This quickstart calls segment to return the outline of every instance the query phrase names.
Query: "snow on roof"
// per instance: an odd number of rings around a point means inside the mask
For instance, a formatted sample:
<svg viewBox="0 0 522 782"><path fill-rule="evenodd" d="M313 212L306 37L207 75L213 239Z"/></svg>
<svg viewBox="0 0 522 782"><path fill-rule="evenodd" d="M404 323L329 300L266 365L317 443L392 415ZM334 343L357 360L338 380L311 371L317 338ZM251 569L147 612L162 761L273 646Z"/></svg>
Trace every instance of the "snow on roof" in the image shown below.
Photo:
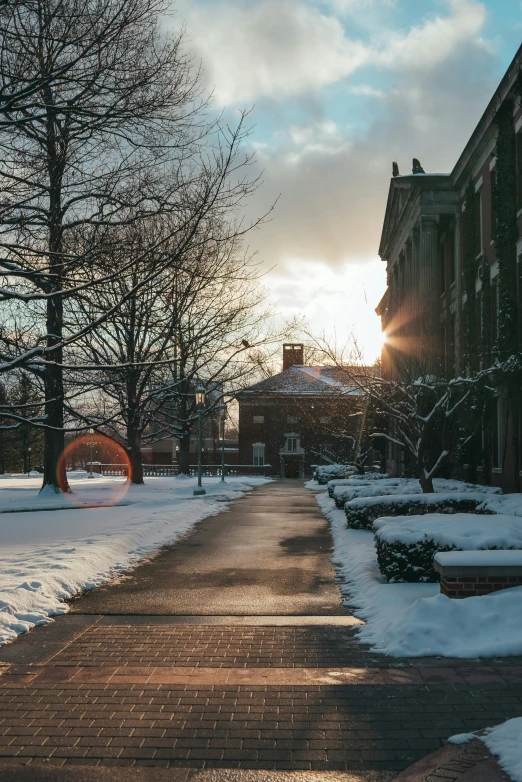
<svg viewBox="0 0 522 782"><path fill-rule="evenodd" d="M350 381L345 370L331 366L314 366L294 365L278 374L268 378L240 392L238 396L249 394L279 394L302 395L316 395L336 391L352 395L360 395L364 393L355 383Z"/></svg>

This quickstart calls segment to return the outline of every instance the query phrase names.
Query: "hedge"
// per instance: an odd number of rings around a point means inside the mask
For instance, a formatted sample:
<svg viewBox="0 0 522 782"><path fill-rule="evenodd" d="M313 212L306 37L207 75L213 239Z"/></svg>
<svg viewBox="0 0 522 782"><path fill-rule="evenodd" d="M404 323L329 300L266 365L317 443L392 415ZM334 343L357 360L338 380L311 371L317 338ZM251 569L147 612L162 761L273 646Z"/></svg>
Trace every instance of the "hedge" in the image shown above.
<svg viewBox="0 0 522 782"><path fill-rule="evenodd" d="M446 494L392 495L380 497L374 497L358 498L345 502L344 507L348 527L354 529L373 530L373 521L384 516L407 516L437 513L451 514L458 513L479 513L483 515L494 515L491 511L477 509L484 501L484 494L462 493L450 493Z"/></svg>
<svg viewBox="0 0 522 782"><path fill-rule="evenodd" d="M381 518L374 523L376 552L380 571L391 582L439 582L439 574L434 570L433 562L434 556L439 552L489 550L522 550L522 519L500 514L493 519L490 515L464 513L451 516L432 514L420 516Z"/></svg>

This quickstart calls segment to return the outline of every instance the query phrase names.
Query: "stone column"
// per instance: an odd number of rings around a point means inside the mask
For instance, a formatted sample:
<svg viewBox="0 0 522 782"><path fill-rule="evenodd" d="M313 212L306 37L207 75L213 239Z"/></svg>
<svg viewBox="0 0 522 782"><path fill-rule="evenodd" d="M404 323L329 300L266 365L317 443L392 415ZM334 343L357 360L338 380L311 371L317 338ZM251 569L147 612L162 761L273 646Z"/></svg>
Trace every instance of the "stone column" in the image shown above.
<svg viewBox="0 0 522 782"><path fill-rule="evenodd" d="M454 336L455 344L455 360L456 374L459 375L463 370L461 363L462 347L461 340L462 318L462 275L461 252L461 240L462 220L461 215L459 212L455 217L454 251L456 299L455 297L455 332Z"/></svg>
<svg viewBox="0 0 522 782"><path fill-rule="evenodd" d="M439 358L440 308L438 257L438 220L434 217L422 216L421 223L419 265L420 316L420 343L426 371L436 374L438 372Z"/></svg>
<svg viewBox="0 0 522 782"><path fill-rule="evenodd" d="M420 228L419 224L416 224L412 232L411 253L411 303L410 346L412 361L412 374L415 374L421 357L419 328L421 327L420 318L420 276L419 272Z"/></svg>

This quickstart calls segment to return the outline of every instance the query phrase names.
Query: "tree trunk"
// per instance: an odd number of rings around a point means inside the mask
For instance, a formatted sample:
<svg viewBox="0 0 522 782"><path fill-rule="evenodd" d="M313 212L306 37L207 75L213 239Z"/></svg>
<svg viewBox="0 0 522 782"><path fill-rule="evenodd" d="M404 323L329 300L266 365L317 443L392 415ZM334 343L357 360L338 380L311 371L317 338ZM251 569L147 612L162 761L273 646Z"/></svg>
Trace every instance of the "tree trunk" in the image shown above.
<svg viewBox="0 0 522 782"><path fill-rule="evenodd" d="M130 377L127 382L127 398L128 402L127 413L127 451L130 459L131 469L130 479L132 483L140 485L144 483L141 447L140 411L137 399L135 377Z"/></svg>
<svg viewBox="0 0 522 782"><path fill-rule="evenodd" d="M427 478L425 474L424 467L423 465L420 465L419 474L419 480L423 493L434 493L433 481L432 477Z"/></svg>
<svg viewBox="0 0 522 782"><path fill-rule="evenodd" d="M190 443L190 432L189 432L182 435L179 440L178 465L178 474L186 475L190 475L189 453Z"/></svg>
<svg viewBox="0 0 522 782"><path fill-rule="evenodd" d="M49 363L45 369L45 378L46 400L45 406L46 418L46 423L50 428L45 429L44 450L44 469L42 490L47 486L57 493L69 491L69 486L67 481L65 459L61 459L64 449L63 414L63 381L61 368Z"/></svg>
<svg viewBox="0 0 522 782"><path fill-rule="evenodd" d="M48 360L55 363L47 363L44 370L45 404L46 424L44 448L44 469L42 490L49 486L56 493L69 491L66 473L65 459L61 459L65 445L63 426L64 420L63 352L60 347L48 355ZM62 190L63 164L63 149L60 155L56 134L56 119L53 106L53 95L48 87L45 96L47 103L46 142L47 146L47 163L49 178L49 264L51 293L60 291L62 286L63 268ZM61 341L63 333L63 302L60 295L50 296L47 302L46 322L47 334L47 346L52 348Z"/></svg>
<svg viewBox="0 0 522 782"><path fill-rule="evenodd" d="M133 484L142 484L144 483L141 447L141 432L130 426L127 429L128 447L128 451L131 467L131 473L130 477Z"/></svg>

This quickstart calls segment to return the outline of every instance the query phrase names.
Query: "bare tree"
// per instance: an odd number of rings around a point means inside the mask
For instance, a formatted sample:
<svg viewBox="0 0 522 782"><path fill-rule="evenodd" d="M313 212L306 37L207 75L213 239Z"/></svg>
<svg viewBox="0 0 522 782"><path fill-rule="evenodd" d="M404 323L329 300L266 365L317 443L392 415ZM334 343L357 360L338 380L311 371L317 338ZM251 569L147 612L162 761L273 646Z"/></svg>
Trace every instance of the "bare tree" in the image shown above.
<svg viewBox="0 0 522 782"><path fill-rule="evenodd" d="M324 335L317 337L307 332L307 336L322 353L325 361L337 367L368 396L377 415L388 423L386 430L374 430L375 420L370 419L371 429L366 429L366 437L372 439L381 438L403 449L412 468L416 473L424 493L433 493L433 481L450 460L464 450L482 424L483 416L494 394L491 381L495 368L486 369L466 377L447 379L425 373L416 378L403 381L386 379L374 369L365 369L357 343L353 338L348 344L341 347ZM465 420L467 428L462 425Z"/></svg>
<svg viewBox="0 0 522 782"><path fill-rule="evenodd" d="M170 215L127 228L105 262L112 267L126 269L98 291L95 300L78 300L70 312L71 329L77 332L95 317L100 321L98 328L76 344L75 351L76 369L70 371L67 409L71 415L113 436L127 447L132 467L132 482L143 482L141 445L170 436L179 437L181 470L188 470L188 439L197 415L194 404L195 384L203 382L209 393L208 415L215 413L215 406L258 371L260 353L281 336L270 326L257 266L241 247L243 227L233 220L225 221L222 214L213 215L195 233L190 246L179 246ZM167 236L160 253L171 252L172 263L146 285L137 286L144 269L139 263L126 268L126 259L151 248L151 255L158 251L158 236ZM123 307L114 310L114 301L126 301ZM238 205L239 191L234 189L234 206ZM84 405L90 395L91 405Z"/></svg>
<svg viewBox="0 0 522 782"><path fill-rule="evenodd" d="M67 484L65 474L58 476L59 458L64 446L64 350L89 333L125 302L120 301L76 332L66 330L64 320L65 305L113 282L115 274L101 265L113 230L167 211L177 214L177 234L183 233L186 244L210 210L219 210L224 190L233 199L233 151L219 146L209 158L201 154L202 139L214 128L206 123L199 87L199 75L184 52L181 35L167 40L159 29L160 16L168 9L165 0L27 0L0 7L0 81L4 103L0 108L0 273L4 279L0 303L18 306L17 327L13 326L11 306L2 319L0 335L3 346L1 373L23 366L44 378L45 406L38 423L45 428L44 485L56 491ZM146 285L161 269L142 275L137 285ZM138 291L128 291L128 299Z"/></svg>

